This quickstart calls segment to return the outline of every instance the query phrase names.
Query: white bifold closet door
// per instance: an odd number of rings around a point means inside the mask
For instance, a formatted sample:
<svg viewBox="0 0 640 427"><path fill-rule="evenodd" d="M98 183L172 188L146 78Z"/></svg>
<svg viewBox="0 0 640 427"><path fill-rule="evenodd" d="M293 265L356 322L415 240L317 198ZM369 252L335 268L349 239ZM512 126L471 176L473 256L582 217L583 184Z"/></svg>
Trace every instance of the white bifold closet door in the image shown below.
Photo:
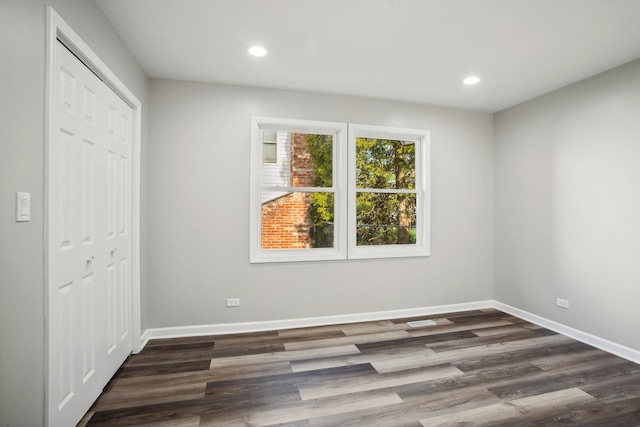
<svg viewBox="0 0 640 427"><path fill-rule="evenodd" d="M55 55L55 98L53 115L54 127L53 145L50 149L50 216L49 249L50 253L49 306L50 410L51 424L55 426L75 425L99 395L104 387L132 350L131 313L131 229L132 109L58 40Z"/></svg>

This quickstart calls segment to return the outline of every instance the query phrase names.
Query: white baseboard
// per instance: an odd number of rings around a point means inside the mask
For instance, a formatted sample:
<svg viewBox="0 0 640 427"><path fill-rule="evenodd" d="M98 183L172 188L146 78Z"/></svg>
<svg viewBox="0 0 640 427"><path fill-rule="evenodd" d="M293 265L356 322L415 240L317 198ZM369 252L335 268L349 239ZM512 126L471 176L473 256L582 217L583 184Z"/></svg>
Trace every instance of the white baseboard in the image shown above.
<svg viewBox="0 0 640 427"><path fill-rule="evenodd" d="M579 341L636 363L640 364L640 351L636 350L579 330L570 327L542 317L494 300L493 307L501 311L559 333Z"/></svg>
<svg viewBox="0 0 640 427"><path fill-rule="evenodd" d="M493 308L493 300L437 306L352 314L292 319L250 322L217 324L147 329L141 338L143 348L150 339L158 339L210 335L219 335L277 330L361 322L421 316L482 309Z"/></svg>
<svg viewBox="0 0 640 427"><path fill-rule="evenodd" d="M250 322L216 324L146 329L141 338L141 350L152 339L158 339L210 335L220 335L256 332L340 324L372 321L432 315L483 309L494 308L522 319L570 337L584 343L640 364L640 351L607 340L553 321L497 301L491 300L438 306L342 315L292 319Z"/></svg>

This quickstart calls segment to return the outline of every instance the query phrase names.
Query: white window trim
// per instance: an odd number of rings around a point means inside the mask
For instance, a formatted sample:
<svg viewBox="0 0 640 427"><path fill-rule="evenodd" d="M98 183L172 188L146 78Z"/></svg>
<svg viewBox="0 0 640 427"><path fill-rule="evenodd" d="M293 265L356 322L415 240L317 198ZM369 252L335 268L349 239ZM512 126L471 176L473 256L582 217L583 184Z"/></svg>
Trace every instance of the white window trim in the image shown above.
<svg viewBox="0 0 640 427"><path fill-rule="evenodd" d="M430 257L430 132L425 130L333 122L263 117L252 117L251 124L250 215L250 263L259 263L382 258L417 257ZM323 191L327 188L274 187L262 186L263 151L262 130L280 130L295 133L325 134L334 136L333 155L333 186L329 189L334 192L335 219L333 248L294 249L275 249L263 250L261 246L262 206L261 194L263 190L294 191ZM356 246L356 172L355 167L356 137L381 138L416 142L416 185L417 221L416 244L364 246Z"/></svg>
<svg viewBox="0 0 640 427"><path fill-rule="evenodd" d="M413 257L425 257L430 255L430 181L429 167L430 163L430 132L425 130L354 124L349 123L349 133L348 218L348 259L355 259ZM415 190L417 207L416 230L416 244L363 246L356 246L356 169L355 165L356 157L356 137L412 141L416 143L416 175Z"/></svg>
<svg viewBox="0 0 640 427"><path fill-rule="evenodd" d="M334 226L334 248L296 249L278 249L262 250L261 243L262 208L261 191L272 189L268 187L262 187L261 182L263 162L261 130L281 130L291 132L334 135L333 154L333 177L331 189L334 193L335 218L347 218L347 195L345 186L347 171L347 127L345 123L261 117L252 117L251 128L252 141L251 154L250 189L251 193L250 206L250 263L334 260L346 259L347 246L346 241L347 222L336 220ZM278 187L277 191L291 191L312 190L311 188L287 187ZM327 190L318 187L316 191Z"/></svg>

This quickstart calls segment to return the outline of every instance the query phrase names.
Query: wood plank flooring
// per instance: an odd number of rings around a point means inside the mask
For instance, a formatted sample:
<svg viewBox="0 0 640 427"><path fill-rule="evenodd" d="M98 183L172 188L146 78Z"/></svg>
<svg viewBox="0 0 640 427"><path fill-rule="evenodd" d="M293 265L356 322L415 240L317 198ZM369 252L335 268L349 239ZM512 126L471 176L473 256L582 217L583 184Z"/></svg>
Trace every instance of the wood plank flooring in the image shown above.
<svg viewBox="0 0 640 427"><path fill-rule="evenodd" d="M415 318L244 334L156 340L150 341L140 354L129 357L83 420L81 426L471 426L640 426L640 365L625 360L496 310L488 309ZM406 321L432 319L436 325L410 327Z"/></svg>

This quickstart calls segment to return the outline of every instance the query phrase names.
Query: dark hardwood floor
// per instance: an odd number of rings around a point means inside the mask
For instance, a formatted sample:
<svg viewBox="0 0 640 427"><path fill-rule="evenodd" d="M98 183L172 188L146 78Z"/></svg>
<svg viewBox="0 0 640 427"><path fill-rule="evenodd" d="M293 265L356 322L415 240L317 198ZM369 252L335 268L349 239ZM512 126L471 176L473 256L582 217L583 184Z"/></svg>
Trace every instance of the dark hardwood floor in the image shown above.
<svg viewBox="0 0 640 427"><path fill-rule="evenodd" d="M424 317L245 334L157 340L150 341L140 354L131 356L117 373L80 425L90 426L406 426L546 426L569 425L592 426L640 426L640 365L615 356L496 310L489 309ZM406 321L432 319L436 324L412 328Z"/></svg>

